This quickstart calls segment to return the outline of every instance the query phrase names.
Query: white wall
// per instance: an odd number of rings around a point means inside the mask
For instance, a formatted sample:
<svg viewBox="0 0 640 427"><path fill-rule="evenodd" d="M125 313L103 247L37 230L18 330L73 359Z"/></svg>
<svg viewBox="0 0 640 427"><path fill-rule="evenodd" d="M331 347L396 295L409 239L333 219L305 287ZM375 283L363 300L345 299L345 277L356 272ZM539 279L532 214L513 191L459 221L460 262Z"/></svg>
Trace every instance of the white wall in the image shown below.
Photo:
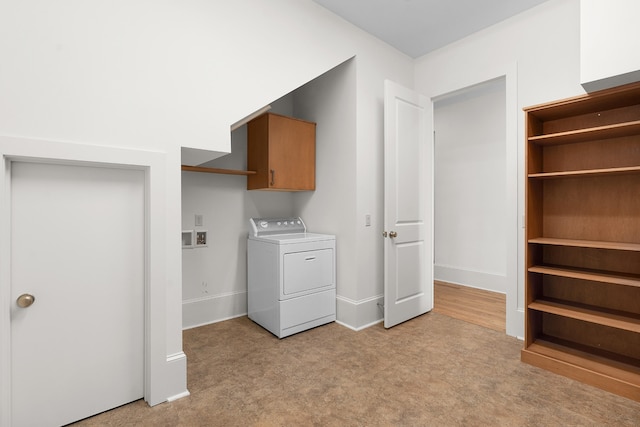
<svg viewBox="0 0 640 427"><path fill-rule="evenodd" d="M414 71L414 61L407 67L407 58L396 53L386 56L374 55L358 55L356 145L356 216L351 220L357 234L357 283L352 292L345 294L339 302L345 312L349 311L356 320L353 324L357 330L383 319L383 313L379 304L383 304L384 278L383 264L384 254L384 241L382 235L384 224L384 131L383 127L384 115L384 80L388 79L409 88L413 87ZM365 215L371 215L371 226L365 227ZM382 46L372 52L381 52Z"/></svg>
<svg viewBox="0 0 640 427"><path fill-rule="evenodd" d="M292 115L317 122L317 187L315 192L292 195L294 202L292 214L302 216L311 231L334 234L337 238L337 284L338 302L337 321L356 330L383 319L377 303L382 301L383 286L382 217L383 131L382 127L384 79L389 78L410 87L413 81L413 60L359 30L353 30L342 43L353 43L357 53L352 60L314 79L292 92ZM216 296L185 301L185 327L217 321L242 314L247 311L239 302L246 284L240 274L233 274L229 282L224 283L217 279L213 288L208 281L209 294ZM189 279L190 272L183 274L191 296L202 292L202 281L194 276L230 276L229 271L236 272L242 270L243 258L236 263L224 265L214 260L214 266L203 267ZM244 203L238 199L234 206L216 205L217 216L229 218L239 218L240 207ZM245 211L241 220L231 220L230 236L246 236L246 221L251 215ZM242 166L240 160L245 154L232 154L206 164L220 167L229 162ZM227 239L226 244L241 253L243 243ZM192 212L185 212L184 224L187 229L192 228ZM243 191L243 178L234 177L236 191ZM372 214L372 226L364 227L364 213ZM253 111L273 102L273 97L253 107ZM268 205L273 198L273 191L260 200ZM197 178L220 184L222 178ZM224 299L234 301L230 307L222 307ZM219 191L230 191L229 184L225 184ZM286 206L276 201L277 206Z"/></svg>
<svg viewBox="0 0 640 427"><path fill-rule="evenodd" d="M183 172L182 193L183 228L188 229L214 229L207 248L183 249L183 327L192 327L246 314L247 283L246 244L249 217L301 216L310 231L337 235L337 261L338 295L342 290L341 283L354 282L346 278L354 276L352 265L355 242L354 231L344 219L353 216L348 210L355 200L355 174L352 165L355 161L355 68L354 59L340 65L270 104L272 112L316 122L316 191L310 192L246 191L246 177ZM232 153L204 164L208 167L246 170L246 125L233 132ZM202 227L194 227L195 213L204 213L206 222ZM333 209L337 205L346 209Z"/></svg>
<svg viewBox="0 0 640 427"><path fill-rule="evenodd" d="M553 0L415 61L389 47L308 0L239 0L226 2L133 0L92 1L74 0L25 0L2 3L0 14L0 135L159 151L166 154L165 208L167 237L165 274L160 281L167 298L165 354L169 365L172 356L182 351L181 191L180 178L181 147L211 151L204 161L231 150L229 125L355 56L356 131L355 138L355 198L349 206L331 206L346 213L342 220L356 231L349 248L355 252L356 262L340 281L342 313L349 313L347 324L357 329L382 316L375 311L382 292L382 114L383 82L386 77L408 87L414 86L419 92L433 97L506 74L505 70L518 70L507 77L507 98L516 76L517 105L507 109L507 125L518 123L512 132L507 128L507 139L518 139L517 169L522 172L523 106L580 94L579 29L579 0ZM166 397L181 394L183 374L166 373ZM515 299L508 294L508 301L522 301L522 254L513 254L520 268ZM523 181L519 178L518 217L523 213ZM349 181L339 195L350 199L354 185ZM364 214L372 214L372 227L364 227ZM340 229L340 224L326 224L327 230ZM340 150L348 155L353 146L347 145ZM518 229L518 248L525 247Z"/></svg>
<svg viewBox="0 0 640 427"><path fill-rule="evenodd" d="M524 214L524 124L523 107L581 94L585 91L580 85L579 33L580 0L550 0L534 8L416 60L415 77L416 90L432 98L505 75L507 80L507 209L507 239L512 242L508 249L507 270L517 265L517 274L506 274L511 278L507 283L507 334L523 336L524 267L523 262L524 237L521 219Z"/></svg>
<svg viewBox="0 0 640 427"><path fill-rule="evenodd" d="M182 230L207 230L208 246L182 250L183 328L189 328L247 314L247 236L249 229L249 219L253 217L284 217L294 215L292 192L246 191L247 176L186 172L182 172ZM232 133L232 153L202 165L206 167L241 170L247 170L247 129L246 124ZM290 116L295 114L293 110L293 95L289 94L271 103L271 112ZM203 226L195 226L195 214L203 215Z"/></svg>
<svg viewBox="0 0 640 427"><path fill-rule="evenodd" d="M580 47L581 69L581 82L587 91L599 90L637 81L640 81L640 27L637 22L640 14L640 3L636 0L610 0L605 2L600 0L580 0Z"/></svg>
<svg viewBox="0 0 640 427"><path fill-rule="evenodd" d="M359 59L355 58L303 86L295 95L295 109L297 117L316 122L316 191L294 194L295 213L303 218L311 231L336 235L336 273L338 301L346 295L352 295L357 287L357 271L354 267L356 260L356 249L359 244L353 224L357 199L356 182L356 172L353 166L356 162L356 70ZM338 302L337 309L337 321L353 326L355 319L350 318L349 313Z"/></svg>
<svg viewBox="0 0 640 427"><path fill-rule="evenodd" d="M506 294L507 234L504 225L506 221L506 142L505 103L506 97L505 78L499 78L438 100L434 106L435 156L434 209L434 279L447 282L456 283Z"/></svg>
<svg viewBox="0 0 640 427"><path fill-rule="evenodd" d="M294 215L303 217L310 231L337 235L337 321L351 328L359 329L383 319L377 303L382 302L383 284L381 225L382 221L382 113L383 81L388 75L408 85L413 76L411 60L375 41L372 50L343 63L292 92L282 99L270 103L273 111L316 122L316 190L312 192L290 193L246 191L246 178L215 175L195 178L196 173L183 173L183 228L192 230L194 216L198 210L206 212L205 217L226 224L227 231L210 242L225 249L210 248L183 250L184 311L183 316L185 328L246 314L246 246L247 220L252 216ZM204 166L241 169L246 168L246 133L244 126L234 133L232 154L208 162ZM372 215L372 226L365 228L364 215L356 215L360 204L366 206L366 212ZM364 112L363 140L357 133L358 111ZM358 85L363 80L367 83L359 94L368 101L359 109ZM218 251L226 251L227 255L213 255ZM367 60L371 67L362 67ZM206 224L201 228L210 230Z"/></svg>
<svg viewBox="0 0 640 427"><path fill-rule="evenodd" d="M128 146L182 146L228 153L230 146L229 125L354 55L354 44L343 41L350 27L311 1L273 0L269 1L241 0L231 2L130 0L98 1L64 0L53 3L43 0L26 0L18 2L3 2L0 41L5 56L0 91L10 99L19 99L11 108L3 108L4 131L16 135L87 141L110 144L116 141Z"/></svg>
<svg viewBox="0 0 640 427"><path fill-rule="evenodd" d="M182 351L182 296L181 201L180 168L182 147L209 151L203 162L231 150L229 125L356 55L358 59L356 91L357 105L355 144L360 158L355 162L370 165L356 172L379 175L382 81L387 77L408 85L412 84L413 61L308 0L238 0L234 2L129 0L93 1L73 0L2 2L0 17L0 135L29 137L46 141L65 141L81 145L120 147L166 153L165 225L167 241L164 277L158 279L166 294L165 344L153 350L165 353L167 366L171 366ZM354 280L344 280L345 293L359 299L376 296L383 280L378 271L364 281L360 277L360 266ZM352 204L374 210L382 208L375 182L356 178L359 193ZM185 372L166 371L161 379L167 398L184 393ZM350 245L371 264L381 261L378 248L357 237ZM356 218L350 214L344 220L356 227Z"/></svg>

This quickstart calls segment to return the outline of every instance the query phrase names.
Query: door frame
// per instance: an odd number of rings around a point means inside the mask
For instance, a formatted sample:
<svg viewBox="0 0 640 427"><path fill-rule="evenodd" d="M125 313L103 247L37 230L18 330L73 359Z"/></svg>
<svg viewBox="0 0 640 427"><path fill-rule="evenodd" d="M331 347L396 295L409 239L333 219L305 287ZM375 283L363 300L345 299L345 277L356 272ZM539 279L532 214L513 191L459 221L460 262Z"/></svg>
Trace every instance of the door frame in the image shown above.
<svg viewBox="0 0 640 427"><path fill-rule="evenodd" d="M142 170L145 174L144 207L145 212L144 227L145 243L144 288L144 399L151 405L165 401L166 397L162 381L155 379L163 377L163 368L166 361L166 286L165 282L166 236L165 194L166 184L166 157L164 153L110 147L11 137L0 137L0 255L0 349L0 414L0 425L11 425L11 321L10 317L11 265L11 216L11 161L20 161Z"/></svg>
<svg viewBox="0 0 640 427"><path fill-rule="evenodd" d="M505 103L506 109L506 142L506 222L507 254L505 279L506 285L506 334L520 338L524 337L524 260L522 255L524 242L524 216L520 222L518 212L525 212L518 194L524 191L524 182L519 171L523 169L522 140L518 134L518 123L525 118L522 114L518 115L517 88L517 62L496 63L489 69L481 69L479 74L472 76L468 74L462 75L446 80L446 84L441 87L430 87L421 91L430 99L427 137L430 144L434 145L434 116L435 102L452 94L495 79L504 78L506 95Z"/></svg>

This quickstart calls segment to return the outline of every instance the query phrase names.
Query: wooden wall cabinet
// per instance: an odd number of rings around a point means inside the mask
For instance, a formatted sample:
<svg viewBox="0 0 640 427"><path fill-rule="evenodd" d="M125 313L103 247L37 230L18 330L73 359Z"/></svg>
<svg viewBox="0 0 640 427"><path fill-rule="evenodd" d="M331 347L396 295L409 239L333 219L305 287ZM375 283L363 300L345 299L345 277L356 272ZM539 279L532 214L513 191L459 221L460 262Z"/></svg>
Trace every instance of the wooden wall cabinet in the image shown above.
<svg viewBox="0 0 640 427"><path fill-rule="evenodd" d="M521 355L523 361L635 400L640 401L640 84L632 84L525 109L527 130L526 227L525 343Z"/></svg>
<svg viewBox="0 0 640 427"><path fill-rule="evenodd" d="M305 191L315 190L315 140L316 124L311 122L270 113L266 113L250 121L247 125L247 169L257 172L247 177L247 190Z"/></svg>

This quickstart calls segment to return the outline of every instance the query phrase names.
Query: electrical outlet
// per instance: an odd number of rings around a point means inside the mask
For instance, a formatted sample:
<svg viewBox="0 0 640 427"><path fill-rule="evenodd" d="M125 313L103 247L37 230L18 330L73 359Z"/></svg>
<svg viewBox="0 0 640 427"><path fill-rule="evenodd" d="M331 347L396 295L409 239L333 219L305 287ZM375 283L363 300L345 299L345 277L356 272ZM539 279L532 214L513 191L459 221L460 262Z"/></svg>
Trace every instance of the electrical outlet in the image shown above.
<svg viewBox="0 0 640 427"><path fill-rule="evenodd" d="M366 214L365 217L365 226L367 227L371 226L371 216L370 214Z"/></svg>
<svg viewBox="0 0 640 427"><path fill-rule="evenodd" d="M207 245L207 230L195 230L195 247L206 247Z"/></svg>
<svg viewBox="0 0 640 427"><path fill-rule="evenodd" d="M201 214L196 214L195 217L195 226L203 226L203 215Z"/></svg>

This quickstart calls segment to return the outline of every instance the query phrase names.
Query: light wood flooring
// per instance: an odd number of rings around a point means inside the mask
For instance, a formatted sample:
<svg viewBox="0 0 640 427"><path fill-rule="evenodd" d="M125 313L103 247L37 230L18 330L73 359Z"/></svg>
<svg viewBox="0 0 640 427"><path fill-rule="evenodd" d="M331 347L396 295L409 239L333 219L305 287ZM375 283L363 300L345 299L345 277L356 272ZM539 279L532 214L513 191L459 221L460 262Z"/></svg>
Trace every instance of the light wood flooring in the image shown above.
<svg viewBox="0 0 640 427"><path fill-rule="evenodd" d="M434 307L433 311L451 317L498 331L505 332L506 304L506 297L504 294L438 281L434 281Z"/></svg>

